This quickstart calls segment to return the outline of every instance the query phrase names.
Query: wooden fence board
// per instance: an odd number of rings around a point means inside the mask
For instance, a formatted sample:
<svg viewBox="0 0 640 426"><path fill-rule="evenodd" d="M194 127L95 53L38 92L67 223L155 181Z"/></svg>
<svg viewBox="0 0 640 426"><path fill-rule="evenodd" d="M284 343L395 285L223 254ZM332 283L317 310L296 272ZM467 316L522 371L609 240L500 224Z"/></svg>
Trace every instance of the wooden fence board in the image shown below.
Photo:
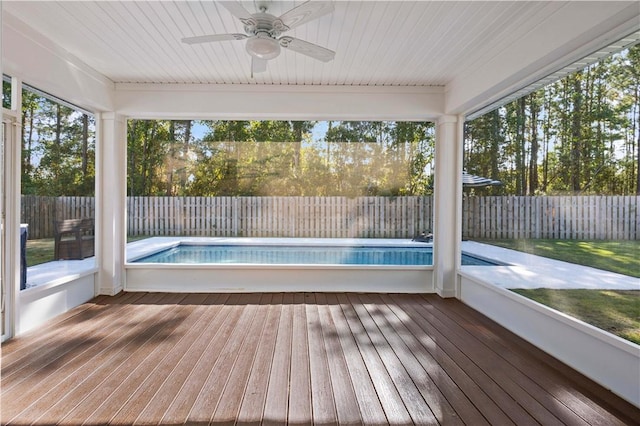
<svg viewBox="0 0 640 426"><path fill-rule="evenodd" d="M411 238L423 232L432 232L433 201L429 196L397 197L136 197L127 198L127 231L129 235L167 235L294 237L346 237ZM528 197L502 196L480 197L464 195L462 211L462 238L532 238L634 240L640 239L639 196L562 196ZM55 220L95 217L95 202L93 197L50 197L22 196L22 223L29 223L29 239L53 238Z"/></svg>

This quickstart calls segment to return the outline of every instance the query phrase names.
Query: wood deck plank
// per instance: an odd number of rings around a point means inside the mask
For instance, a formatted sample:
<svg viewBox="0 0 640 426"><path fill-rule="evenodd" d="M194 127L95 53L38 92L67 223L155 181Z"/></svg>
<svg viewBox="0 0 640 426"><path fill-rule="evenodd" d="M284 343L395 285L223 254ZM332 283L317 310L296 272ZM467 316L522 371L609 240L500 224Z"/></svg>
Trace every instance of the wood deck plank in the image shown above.
<svg viewBox="0 0 640 426"><path fill-rule="evenodd" d="M286 293L283 297L280 319L277 332L273 358L269 375L269 379L262 422L265 425L273 426L286 424L288 415L289 393L291 366L292 345L293 331L293 299L294 295L291 293Z"/></svg>
<svg viewBox="0 0 640 426"><path fill-rule="evenodd" d="M36 332L17 343L7 342L11 368L3 374L12 378L11 387L1 389L2 407L0 422L19 425L140 424L256 424L275 425L298 424L505 424L638 424L640 411L456 300L443 300L434 295L285 293L281 294L140 294L97 299L104 309L95 309L96 300L45 327L42 336L61 336L46 343ZM34 359L47 361L41 368L34 368Z"/></svg>
<svg viewBox="0 0 640 426"><path fill-rule="evenodd" d="M511 345L505 344L504 338L492 332L491 328L476 321L472 321L468 318L453 312L446 312L436 299L427 301L439 310L441 314L447 316L470 332L479 341L486 345L488 340L491 339L491 350L493 351L510 364L516 368L521 364L525 357L523 352L513 350ZM575 400L566 392L558 392L561 388L556 389L547 389L546 392L540 392L539 389L535 389L531 396L540 396L551 410L563 399ZM526 367L519 370L525 375L540 386L551 385L545 378L554 373L538 365L526 365ZM564 416L565 410L555 410L554 415L566 422L572 422L573 416ZM546 399L550 394L554 397L559 396L558 402ZM554 404L547 404L550 402L557 402ZM555 388L559 383L556 381ZM534 374L526 374L530 372ZM540 377L536 377L539 373Z"/></svg>
<svg viewBox="0 0 640 426"><path fill-rule="evenodd" d="M305 303L305 294L295 293L293 303L293 313L291 355L290 388L289 392L288 417L287 422L295 424L312 424L311 382L309 359L309 349Z"/></svg>
<svg viewBox="0 0 640 426"><path fill-rule="evenodd" d="M438 421L430 407L430 403L435 406L439 404L448 404L444 398L434 400L426 401L410 375L416 371L408 371L389 344L382 333L357 295L350 295L349 299L380 358L403 401L414 423L423 425L438 424ZM458 419L451 419L452 422Z"/></svg>
<svg viewBox="0 0 640 426"><path fill-rule="evenodd" d="M237 324L243 316L246 316L245 307L238 303L243 299L240 294L232 294L225 304L220 307L220 314L205 328L205 334L196 341L195 350L191 351L185 362L184 368L189 371L189 375L171 403L166 409L162 419L163 424L181 424L186 422L194 404L203 388L212 369L234 331Z"/></svg>
<svg viewBox="0 0 640 426"><path fill-rule="evenodd" d="M538 421L543 424L584 424L582 419L562 404L550 394L524 374L502 359L500 354L482 344L477 338L477 326L468 323L469 328L454 321L446 315L441 315L433 305L429 304L424 311L430 315L436 325L455 341L473 351L476 363L488 373L494 380L498 380L501 386L511 394L516 396L522 406ZM500 368L495 367L500 364Z"/></svg>
<svg viewBox="0 0 640 426"><path fill-rule="evenodd" d="M157 328L156 321L136 323L144 320L145 316L154 311L159 311L161 307L149 305L147 310L137 310L131 309L132 314L121 320L117 326L110 328L91 339L82 337L83 343L79 345L71 344L75 351L65 350L65 355L55 358L45 358L39 369L33 371L29 369L21 369L22 371L28 370L28 375L17 383L4 389L5 384L3 380L3 399L10 400L21 398L29 399L35 403L40 399L47 396L55 398L55 395L51 396L50 389L57 387L59 392L66 392L66 388L90 373L95 369L94 360L111 355L110 351L113 347L117 348L118 342L133 336L148 336L145 332L149 329L154 332ZM3 409L3 415L8 421L20 413L14 411L18 406L11 405ZM38 386L33 386L33 380L28 380L32 377L37 380ZM34 410L27 407L26 411L33 414Z"/></svg>
<svg viewBox="0 0 640 426"><path fill-rule="evenodd" d="M584 419L589 419L589 424L605 425L628 424L632 419L625 416L619 419L611 419L611 413L599 405L593 405L590 397L585 394L595 383L578 374L567 366L512 333L508 332L486 317L478 318L470 308L461 304L452 304L432 298L428 301L442 312L461 324L473 324L477 327L475 335L483 341L485 345L490 346L496 351L507 361L537 383L562 403ZM577 387L569 377L582 379L583 386ZM542 362L530 363L530 357L534 357ZM633 411L629 404L621 405L626 410Z"/></svg>
<svg viewBox="0 0 640 426"><path fill-rule="evenodd" d="M117 300L130 300L136 297L140 297L143 293L126 293L122 292L116 296L99 296L86 303L80 305L72 309L65 313L53 318L41 327L14 338L2 344L3 362L5 357L9 360L8 355L21 350L26 350L29 356L39 347L45 346L50 337L59 334L61 330L82 321L95 318L98 312L103 311L109 311L109 307ZM110 303L103 303L108 300Z"/></svg>
<svg viewBox="0 0 640 426"><path fill-rule="evenodd" d="M350 376L344 354L341 347L339 339L336 339L337 333L327 302L326 294L320 293L315 295L318 312L319 324L322 331L322 340L324 343L328 361L329 374L331 381L338 424L348 424L353 425L362 424L359 407L354 389L354 385Z"/></svg>
<svg viewBox="0 0 640 426"><path fill-rule="evenodd" d="M127 401L128 397L160 361L165 355L164 348L158 346L153 340L141 345L125 360L114 359L109 363L100 366L97 377L101 377L105 373L109 374L102 382L96 381L94 387L78 405L71 407L64 420L70 424L78 424L91 418L97 418L104 422L111 418L117 410L112 409L115 403L122 404ZM189 331L192 321L197 319L197 315L191 316L174 331L178 336ZM182 340L175 338L176 345ZM63 406L56 408L62 410Z"/></svg>
<svg viewBox="0 0 640 426"><path fill-rule="evenodd" d="M221 309L206 309L206 306L218 305L225 301L228 296L216 295L210 295L199 308L197 313L184 322L185 329L176 334L174 338L163 347L158 349L158 356L153 358L156 368L145 377L143 386L147 392L135 394L136 404L125 405L124 410L128 409L130 413L119 412L119 415L126 417L133 416L139 413L134 423L144 419L157 419L161 418L166 409L186 380L192 366L191 361L193 355L198 353L195 344L202 338L208 327L220 314ZM159 359L162 353L166 355Z"/></svg>
<svg viewBox="0 0 640 426"><path fill-rule="evenodd" d="M234 424L238 416L243 396L246 390L253 392L254 390L248 388L248 382L262 335L267 324L267 319L269 311L269 306L273 298L273 294L263 294L261 298L260 303L256 308L254 319L254 324L247 333L241 348L235 361L231 369L221 394L215 407L210 423L217 424ZM260 407L258 411L262 412L263 407Z"/></svg>
<svg viewBox="0 0 640 426"><path fill-rule="evenodd" d="M112 323L118 316L120 310L132 310L126 303L111 309L94 309L84 310L79 315L71 317L62 322L55 322L60 325L46 331L43 337L36 335L34 344L29 344L30 339L24 338L18 339L20 343L25 342L19 349L5 352L5 346L9 349L14 348L13 339L3 346L3 366L1 374L3 385L7 390L13 383L13 376L17 375L21 378L25 378L32 372L52 361L64 356L73 351L80 345L89 343L96 333L100 331L104 324ZM51 341L59 341L65 344L51 345ZM93 321L87 322L88 318Z"/></svg>
<svg viewBox="0 0 640 426"><path fill-rule="evenodd" d="M72 414L74 408L81 406L86 407L97 407L105 398L101 395L96 395L97 388L103 391L116 388L122 381L118 374L118 368L122 365L137 365L144 362L149 353L149 347L157 344L156 340L150 338L143 342L138 338L128 344L136 347L128 351L126 345L122 350L115 353L108 359L103 362L95 362L99 366L72 390L65 395L61 395L54 389L54 394L58 398L54 405L46 411L42 410L42 415L39 419L62 419ZM174 335L179 336L191 329L193 324L206 312L202 306L188 306L188 318L183 322L172 320L166 329L161 330L170 336Z"/></svg>
<svg viewBox="0 0 640 426"><path fill-rule="evenodd" d="M336 334L339 339L339 343L344 353L349 375L358 405L361 418L364 424L387 424L388 422L384 410L378 397L377 392L358 348L354 337L351 333L350 329L341 307L335 294L330 294L326 296L329 304L330 315L336 330Z"/></svg>
<svg viewBox="0 0 640 426"><path fill-rule="evenodd" d="M258 311L261 295L257 294L242 295L241 301L245 306L243 313L236 324L232 333L216 359L215 363L211 368L205 382L194 403L187 419L187 423L202 424L208 424L213 414L236 361L248 337L255 328L253 324ZM263 324L261 319L257 323Z"/></svg>
<svg viewBox="0 0 640 426"><path fill-rule="evenodd" d="M118 365L148 343L157 341L163 333L170 332L179 325L180 321L173 321L179 313L174 309L167 309L164 317L154 317L152 323L141 321L131 327L108 347L104 349L94 348L96 354L91 363L87 363L64 378L65 370L60 370L59 382L50 387L47 383L41 382L41 388L48 389L47 393L33 404L22 417L23 421L31 422L43 417L58 418L60 412L49 412L52 407L61 400L78 398L82 399L83 394L76 392L77 388L86 382L87 378L93 376L99 369L95 365ZM91 378L91 381L99 380L98 376Z"/></svg>
<svg viewBox="0 0 640 426"><path fill-rule="evenodd" d="M410 339L408 343L401 337L401 332L391 325L398 320L386 304L386 299L381 296L361 295L359 298L386 339L398 358L407 370L427 403L440 423L447 419L447 423L454 424L472 423L476 425L488 425L488 423L468 399L452 381L441 379L446 375L441 368L432 368L438 365L431 359L424 357L425 352L414 339ZM455 403L455 408L451 405Z"/></svg>
<svg viewBox="0 0 640 426"><path fill-rule="evenodd" d="M447 336L453 344L459 347L464 347L466 351L478 366L502 388L518 401L518 404L522 406L533 419L545 425L564 424L561 420L547 409L544 404L534 398L530 393L531 382L514 369L510 369L506 363L501 363L499 355L485 347L475 339L470 331L458 326L446 317L441 317L432 305L428 304L422 308L422 315L435 327ZM579 421L573 417L572 421Z"/></svg>
<svg viewBox="0 0 640 426"><path fill-rule="evenodd" d="M451 356L442 350L441 344L442 340L420 327L420 322L413 319L398 304L387 302L387 306L392 310L401 323L406 328L407 333L399 332L404 339L415 340L419 342L423 350L420 351L421 356L426 358L428 364L435 363L434 374L445 380L450 380L456 386L460 388L474 405L491 424L508 425L515 425L512 421L463 368L464 364L458 365ZM440 368L445 374L437 374ZM491 385L488 381L484 385Z"/></svg>
<svg viewBox="0 0 640 426"><path fill-rule="evenodd" d="M460 348L450 341L447 335L434 326L423 316L424 310L420 304L415 302L415 298L407 297L403 295L392 295L393 299L410 316L411 321L419 325L425 334L432 336L437 345L437 348L448 356L475 382L477 386L493 400L495 404L503 410L514 424L533 424L537 423L525 409L520 405L516 399L506 391L472 360L472 354L466 352L466 347ZM475 405L478 409L483 410L482 406Z"/></svg>
<svg viewBox="0 0 640 426"><path fill-rule="evenodd" d="M631 424L638 423L638 408L609 391L604 389L592 380L521 338L508 331L487 317L480 315L477 321L486 324L502 336L506 335L512 345L532 357L531 364L536 365L546 365L568 381L568 388L577 390L584 397L583 401L593 408L609 414L616 413L618 418L625 424ZM460 303L460 307L476 312L467 306ZM593 398L600 400L600 404L593 404ZM460 308L449 303L448 307L458 309Z"/></svg>
<svg viewBox="0 0 640 426"><path fill-rule="evenodd" d="M69 424L78 424L91 419L98 419L95 423L107 423L130 397L132 393L144 380L153 369L164 354L159 342L165 340L164 333L174 331L173 325L179 326L181 322L176 320L180 314L179 302L173 306L163 303L155 313L150 312L143 308L143 304L148 302L146 298L141 301L139 309L147 313L144 323L157 324L153 328L157 333L147 340L143 336L135 335L130 338L119 340L121 346L128 349L123 354L128 356L123 360L116 358L101 366L105 372L112 371L105 379L88 394L81 403L72 407L63 420Z"/></svg>
<svg viewBox="0 0 640 426"><path fill-rule="evenodd" d="M311 382L311 392L313 416L312 416L314 424L323 424L330 425L337 424L338 420L335 405L333 387L332 386L324 340L316 302L315 295L308 292L305 296L307 329L308 335L309 366Z"/></svg>
<svg viewBox="0 0 640 426"><path fill-rule="evenodd" d="M269 384L269 378L271 374L273 363L276 357L275 350L283 307L283 294L275 294L269 307L262 333L258 344L256 356L250 369L250 373L241 403L237 419L236 424L240 425L257 424L261 423L265 409Z"/></svg>
<svg viewBox="0 0 640 426"><path fill-rule="evenodd" d="M385 366L374 346L368 334L364 328L351 302L346 295L340 294L337 297L352 334L356 341L358 351L360 352L374 384L376 392L385 412L385 415L389 423L393 425L397 424L401 425L412 424L412 419Z"/></svg>

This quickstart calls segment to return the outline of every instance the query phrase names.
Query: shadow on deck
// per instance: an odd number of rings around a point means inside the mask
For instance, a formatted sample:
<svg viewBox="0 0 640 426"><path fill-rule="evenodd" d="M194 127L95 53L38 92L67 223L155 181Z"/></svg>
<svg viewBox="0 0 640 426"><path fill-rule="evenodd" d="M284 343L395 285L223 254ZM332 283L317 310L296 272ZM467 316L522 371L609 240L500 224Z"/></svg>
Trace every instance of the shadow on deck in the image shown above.
<svg viewBox="0 0 640 426"><path fill-rule="evenodd" d="M57 318L47 327L5 343L2 348L2 424L122 424L287 424L501 424L634 424L640 417L638 409L459 302L432 295L302 293L211 294L122 293L115 297L101 296Z"/></svg>

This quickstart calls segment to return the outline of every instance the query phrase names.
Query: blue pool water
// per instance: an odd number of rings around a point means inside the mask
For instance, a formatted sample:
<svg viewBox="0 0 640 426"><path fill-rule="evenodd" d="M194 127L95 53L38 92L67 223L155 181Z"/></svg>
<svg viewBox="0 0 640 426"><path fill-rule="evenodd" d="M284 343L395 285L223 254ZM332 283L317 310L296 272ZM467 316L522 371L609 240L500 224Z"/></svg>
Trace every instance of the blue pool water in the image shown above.
<svg viewBox="0 0 640 426"><path fill-rule="evenodd" d="M136 263L203 264L271 264L275 265L290 264L332 264L355 265L433 265L432 247L350 246L299 246L269 245L265 246L251 245L199 245L181 244L169 249L135 260ZM463 253L462 258L462 265L494 265L498 264Z"/></svg>

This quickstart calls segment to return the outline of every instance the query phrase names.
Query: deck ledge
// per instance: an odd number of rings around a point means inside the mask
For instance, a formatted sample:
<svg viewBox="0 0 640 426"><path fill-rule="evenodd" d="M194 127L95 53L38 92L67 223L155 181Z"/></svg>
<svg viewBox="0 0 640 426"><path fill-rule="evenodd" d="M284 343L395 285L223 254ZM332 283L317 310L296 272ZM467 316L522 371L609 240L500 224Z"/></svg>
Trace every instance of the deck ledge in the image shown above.
<svg viewBox="0 0 640 426"><path fill-rule="evenodd" d="M44 293L53 288L66 285L67 284L72 283L84 277L94 275L98 272L98 268L94 266L90 268L82 270L72 273L68 273L58 276L54 279L42 282L20 291L20 295L23 297L36 298L40 293Z"/></svg>
<svg viewBox="0 0 640 426"><path fill-rule="evenodd" d="M640 374L640 346L551 308L527 298L507 289L493 284L487 278L473 273L473 268L468 272L463 266L458 273L460 300L524 339L588 377L634 405L640 408L640 391L635 380Z"/></svg>
<svg viewBox="0 0 640 426"><path fill-rule="evenodd" d="M541 314L561 322L573 328L577 331L598 339L607 344L612 345L637 357L639 349L638 345L569 315L528 298L510 290L496 286L484 278L472 273L466 272L463 267L460 272L460 276L471 279L475 282L500 294Z"/></svg>

